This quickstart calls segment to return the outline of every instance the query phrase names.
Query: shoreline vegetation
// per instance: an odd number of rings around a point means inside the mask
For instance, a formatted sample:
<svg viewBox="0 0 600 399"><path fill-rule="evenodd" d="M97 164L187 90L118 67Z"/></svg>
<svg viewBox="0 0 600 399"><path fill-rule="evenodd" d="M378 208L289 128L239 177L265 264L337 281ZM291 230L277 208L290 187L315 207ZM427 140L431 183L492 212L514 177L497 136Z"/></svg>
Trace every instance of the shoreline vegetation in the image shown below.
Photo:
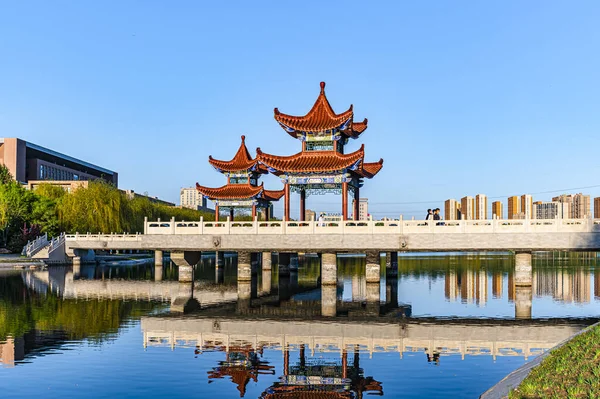
<svg viewBox="0 0 600 399"><path fill-rule="evenodd" d="M509 393L509 399L556 398L600 398L600 324L596 324L575 337L559 348L550 352L542 362L530 372L520 385Z"/></svg>
<svg viewBox="0 0 600 399"><path fill-rule="evenodd" d="M153 221L159 218L166 220L174 217L178 220L198 220L202 217L207 221L215 220L213 214L186 208L171 207L153 202L146 197L127 198L126 194L112 185L101 180L90 181L87 188L83 187L71 192L50 184L43 184L31 192L13 180L5 166L0 166L0 248L5 248L14 253L20 253L26 242L46 232L50 238L63 232L70 233L104 233L119 232L130 233L143 232L144 216Z"/></svg>

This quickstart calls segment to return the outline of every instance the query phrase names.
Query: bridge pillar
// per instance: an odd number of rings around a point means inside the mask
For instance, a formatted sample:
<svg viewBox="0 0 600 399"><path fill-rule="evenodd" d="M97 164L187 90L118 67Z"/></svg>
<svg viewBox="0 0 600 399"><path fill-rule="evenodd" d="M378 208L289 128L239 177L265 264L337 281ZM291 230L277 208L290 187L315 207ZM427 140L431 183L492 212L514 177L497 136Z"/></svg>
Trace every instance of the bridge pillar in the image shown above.
<svg viewBox="0 0 600 399"><path fill-rule="evenodd" d="M532 286L532 256L531 252L519 252L515 254L515 286Z"/></svg>
<svg viewBox="0 0 600 399"><path fill-rule="evenodd" d="M290 253L286 253L278 252L278 264L279 276L289 276L290 274Z"/></svg>
<svg viewBox="0 0 600 399"><path fill-rule="evenodd" d="M246 311L250 306L250 302L252 294L252 289L250 281L238 281L237 289L238 293L238 299L237 308L238 312L242 312Z"/></svg>
<svg viewBox="0 0 600 399"><path fill-rule="evenodd" d="M177 296L172 300L170 309L171 313L187 313L191 311L199 309L200 305L197 300L193 296L193 281L187 282L181 282L180 280ZM191 269L190 265L186 267Z"/></svg>
<svg viewBox="0 0 600 399"><path fill-rule="evenodd" d="M337 285L337 253L323 253L321 256L321 285Z"/></svg>
<svg viewBox="0 0 600 399"><path fill-rule="evenodd" d="M335 317L337 313L337 285L329 285L321 284L321 312L322 316L327 317Z"/></svg>
<svg viewBox="0 0 600 399"><path fill-rule="evenodd" d="M163 264L163 251L161 250L155 250L154 261L154 265L157 266L162 266Z"/></svg>
<svg viewBox="0 0 600 399"><path fill-rule="evenodd" d="M398 306L398 281L396 277L386 277L386 303L394 306Z"/></svg>
<svg viewBox="0 0 600 399"><path fill-rule="evenodd" d="M532 289L531 285L527 286L521 286L517 285L515 288L515 319L531 319L532 315Z"/></svg>
<svg viewBox="0 0 600 399"><path fill-rule="evenodd" d="M386 255L386 276L397 276L398 274L398 252L394 251L392 252L387 252Z"/></svg>
<svg viewBox="0 0 600 399"><path fill-rule="evenodd" d="M238 281L250 281L252 273L251 262L251 253L246 251L239 251L237 255L237 277Z"/></svg>
<svg viewBox="0 0 600 399"><path fill-rule="evenodd" d="M270 271L272 268L272 253L270 252L263 252L262 255L262 269L263 271L268 270Z"/></svg>
<svg viewBox="0 0 600 399"><path fill-rule="evenodd" d="M171 259L174 264L178 266L179 282L185 283L193 281L193 268L200 260L201 256L201 252L197 251L171 251Z"/></svg>
<svg viewBox="0 0 600 399"><path fill-rule="evenodd" d="M74 256L72 259L73 273L73 277L75 278L79 278L81 273L81 257L79 256Z"/></svg>
<svg viewBox="0 0 600 399"><path fill-rule="evenodd" d="M368 251L366 254L366 279L367 283L379 283L380 279L380 257L378 252L374 251Z"/></svg>
<svg viewBox="0 0 600 399"><path fill-rule="evenodd" d="M271 276L272 271L269 269L267 270L263 269L262 272L262 288L261 290L262 294L269 294L271 290L271 280L272 274Z"/></svg>

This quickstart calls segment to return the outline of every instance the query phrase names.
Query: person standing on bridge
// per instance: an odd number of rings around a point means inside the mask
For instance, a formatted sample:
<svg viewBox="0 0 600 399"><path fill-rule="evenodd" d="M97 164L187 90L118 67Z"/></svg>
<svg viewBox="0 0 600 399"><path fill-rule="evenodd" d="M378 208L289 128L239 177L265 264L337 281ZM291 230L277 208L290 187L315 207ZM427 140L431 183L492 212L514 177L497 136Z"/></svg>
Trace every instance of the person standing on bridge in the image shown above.
<svg viewBox="0 0 600 399"><path fill-rule="evenodd" d="M425 220L429 220L433 218L433 216L432 209L427 209L427 214L425 218Z"/></svg>

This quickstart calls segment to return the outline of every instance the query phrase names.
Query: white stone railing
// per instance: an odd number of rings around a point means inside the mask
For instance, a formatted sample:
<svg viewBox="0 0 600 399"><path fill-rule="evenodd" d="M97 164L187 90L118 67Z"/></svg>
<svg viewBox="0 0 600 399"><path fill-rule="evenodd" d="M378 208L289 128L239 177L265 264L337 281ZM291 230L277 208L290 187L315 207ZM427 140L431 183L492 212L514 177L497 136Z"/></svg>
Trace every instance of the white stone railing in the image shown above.
<svg viewBox="0 0 600 399"><path fill-rule="evenodd" d="M34 240L28 242L24 247L22 253L23 256L31 257L48 245L47 233L38 237Z"/></svg>
<svg viewBox="0 0 600 399"><path fill-rule="evenodd" d="M254 234L269 235L301 235L334 234L438 234L519 233L539 233L600 232L600 219L566 219L466 220L439 221L431 220L399 220L377 221L373 220L328 222L310 221L305 222L295 221L221 221L217 222L191 221L176 221L172 219L168 221L144 221L144 235L250 235ZM111 237L119 237L119 235L111 235Z"/></svg>

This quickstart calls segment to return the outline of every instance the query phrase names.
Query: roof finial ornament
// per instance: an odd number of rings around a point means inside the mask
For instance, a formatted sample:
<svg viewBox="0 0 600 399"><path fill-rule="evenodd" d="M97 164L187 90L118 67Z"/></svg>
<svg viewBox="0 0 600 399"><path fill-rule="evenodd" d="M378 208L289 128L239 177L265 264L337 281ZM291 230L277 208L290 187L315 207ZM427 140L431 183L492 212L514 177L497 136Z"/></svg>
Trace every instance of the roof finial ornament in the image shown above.
<svg viewBox="0 0 600 399"><path fill-rule="evenodd" d="M321 83L320 81L321 93L324 94L324 89L326 84L323 80Z"/></svg>
<svg viewBox="0 0 600 399"><path fill-rule="evenodd" d="M242 144L243 143L245 142L245 135L241 135Z"/></svg>

